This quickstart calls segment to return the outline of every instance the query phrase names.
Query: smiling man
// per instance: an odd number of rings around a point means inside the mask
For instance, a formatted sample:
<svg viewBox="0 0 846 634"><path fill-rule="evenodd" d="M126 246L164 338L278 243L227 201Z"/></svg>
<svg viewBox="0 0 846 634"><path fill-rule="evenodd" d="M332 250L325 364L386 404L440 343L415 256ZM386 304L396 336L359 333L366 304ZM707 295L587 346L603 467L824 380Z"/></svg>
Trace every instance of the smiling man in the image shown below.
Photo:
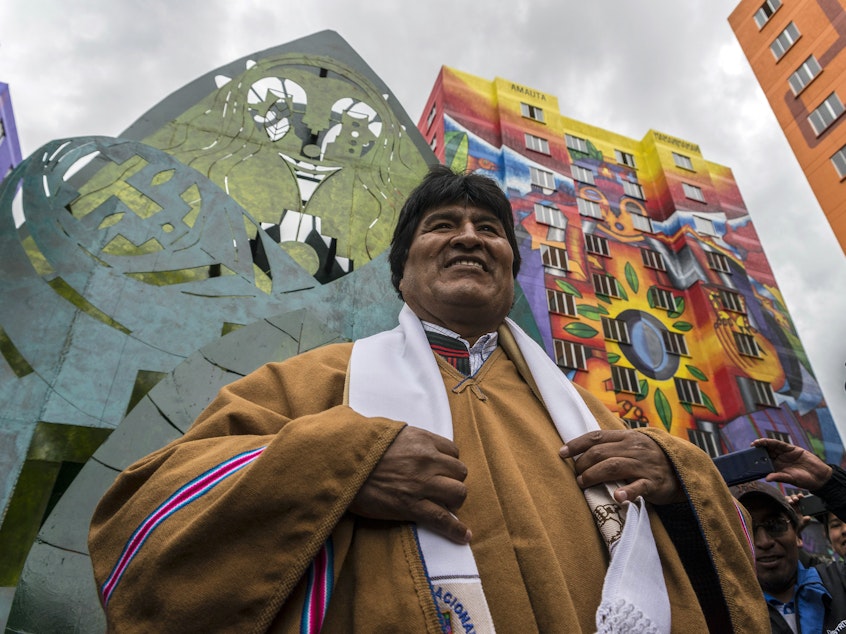
<svg viewBox="0 0 846 634"><path fill-rule="evenodd" d="M493 180L435 166L404 203L389 256L393 284L405 303L395 329L352 343L327 346L265 367L224 388L183 437L133 465L120 476L96 510L88 543L109 625L114 631L427 632L765 632L768 624L739 510L706 453L658 429L628 430L598 399L570 383L547 354L508 317L520 262L510 202Z"/></svg>

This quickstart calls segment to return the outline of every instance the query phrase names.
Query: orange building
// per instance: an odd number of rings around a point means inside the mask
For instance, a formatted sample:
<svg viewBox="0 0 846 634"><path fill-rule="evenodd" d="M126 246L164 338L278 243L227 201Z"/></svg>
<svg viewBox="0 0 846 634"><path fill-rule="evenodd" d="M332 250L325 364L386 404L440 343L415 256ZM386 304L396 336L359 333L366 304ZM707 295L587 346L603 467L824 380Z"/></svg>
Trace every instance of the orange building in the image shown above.
<svg viewBox="0 0 846 634"><path fill-rule="evenodd" d="M794 153L842 248L846 249L846 121L844 117L846 94L846 5L840 0L742 0L729 17L729 22L779 122Z"/></svg>

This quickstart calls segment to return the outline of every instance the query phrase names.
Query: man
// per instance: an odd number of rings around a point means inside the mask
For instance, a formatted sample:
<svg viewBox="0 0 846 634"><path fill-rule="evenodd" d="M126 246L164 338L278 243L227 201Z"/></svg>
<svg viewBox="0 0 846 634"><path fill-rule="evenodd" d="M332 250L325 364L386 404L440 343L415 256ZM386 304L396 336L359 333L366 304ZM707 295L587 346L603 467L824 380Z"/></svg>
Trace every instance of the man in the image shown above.
<svg viewBox="0 0 846 634"><path fill-rule="evenodd" d="M776 634L842 631L846 626L846 566L839 562L806 568L800 561L801 529L799 518L787 499L775 488L759 481L735 487L732 491L752 516L757 576L768 605L772 630ZM767 481L788 483L811 491L832 506L828 508L842 514L846 497L846 472L836 466L827 465L810 451L773 439L758 439L752 444L767 449L775 470L766 477Z"/></svg>
<svg viewBox="0 0 846 634"><path fill-rule="evenodd" d="M766 618L739 512L710 459L698 449L657 429L628 430L594 397L570 384L543 351L507 318L520 263L509 200L491 179L436 167L412 193L402 209L390 253L392 281L405 302L397 329L350 344L331 345L264 368L224 388L185 436L132 466L120 476L95 511L90 538L91 556L110 627L118 631L485 632L766 631Z"/></svg>

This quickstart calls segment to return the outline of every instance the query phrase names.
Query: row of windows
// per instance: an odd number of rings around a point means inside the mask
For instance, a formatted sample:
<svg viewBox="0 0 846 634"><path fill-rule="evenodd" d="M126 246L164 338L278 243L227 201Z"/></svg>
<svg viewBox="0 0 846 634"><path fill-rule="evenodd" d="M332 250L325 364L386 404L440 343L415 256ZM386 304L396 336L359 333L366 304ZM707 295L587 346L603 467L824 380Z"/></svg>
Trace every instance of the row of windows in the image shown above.
<svg viewBox="0 0 846 634"><path fill-rule="evenodd" d="M535 217L537 222L559 229L567 229L567 220L562 211L553 206L539 203L535 203L534 207ZM586 249L589 253L609 257L610 253L607 239L601 236L593 234L585 234ZM729 259L724 254L707 251L706 257L709 268L722 273L731 273ZM646 267L663 271L667 269L661 253L647 249L641 249L643 262ZM580 214L598 219L602 218L601 208L597 202L577 197L577 206ZM632 218L636 228L642 231L651 231L651 222L649 218L633 213Z"/></svg>
<svg viewBox="0 0 846 634"><path fill-rule="evenodd" d="M521 116L541 123L545 123L545 117L542 108L526 103L521 103ZM567 147L572 150L586 154L590 153L587 140L569 134L565 134L565 142ZM526 134L526 148L547 154L549 153L547 140L530 134ZM630 153L619 150L615 150L615 156L617 163L625 165L633 169L637 168L634 155Z"/></svg>
<svg viewBox="0 0 846 634"><path fill-rule="evenodd" d="M842 101L836 92L832 92L808 115L808 120L815 134L819 136L833 124L846 110ZM822 67L814 55L810 55L788 78L789 85L794 95L799 95L822 71ZM801 36L798 28L792 20L769 46L777 62L782 58ZM781 5L780 0L767 0L755 14L755 20L760 29ZM846 145L830 159L840 179L846 178Z"/></svg>

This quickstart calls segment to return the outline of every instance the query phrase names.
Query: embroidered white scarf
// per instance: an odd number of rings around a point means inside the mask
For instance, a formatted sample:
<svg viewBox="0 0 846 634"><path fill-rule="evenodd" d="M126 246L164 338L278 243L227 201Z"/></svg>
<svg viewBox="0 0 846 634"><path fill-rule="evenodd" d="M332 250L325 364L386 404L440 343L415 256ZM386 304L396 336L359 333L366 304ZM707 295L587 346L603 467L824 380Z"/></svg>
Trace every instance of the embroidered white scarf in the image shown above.
<svg viewBox="0 0 846 634"><path fill-rule="evenodd" d="M440 371L419 319L406 304L399 315L399 324L395 329L360 340L354 344L349 369L349 406L363 415L393 418L453 440L451 412ZM670 631L670 607L660 563L643 498L629 504L624 523L618 505L611 495L613 486L598 486L585 490L585 497L611 553L611 562L606 573L601 604L597 612L597 628L600 633L641 632L659 634ZM470 546L456 544L419 526L417 534L433 593L440 612L467 631L495 632ZM588 408L569 381L541 347L511 320L505 320L529 368L562 442L599 428Z"/></svg>

